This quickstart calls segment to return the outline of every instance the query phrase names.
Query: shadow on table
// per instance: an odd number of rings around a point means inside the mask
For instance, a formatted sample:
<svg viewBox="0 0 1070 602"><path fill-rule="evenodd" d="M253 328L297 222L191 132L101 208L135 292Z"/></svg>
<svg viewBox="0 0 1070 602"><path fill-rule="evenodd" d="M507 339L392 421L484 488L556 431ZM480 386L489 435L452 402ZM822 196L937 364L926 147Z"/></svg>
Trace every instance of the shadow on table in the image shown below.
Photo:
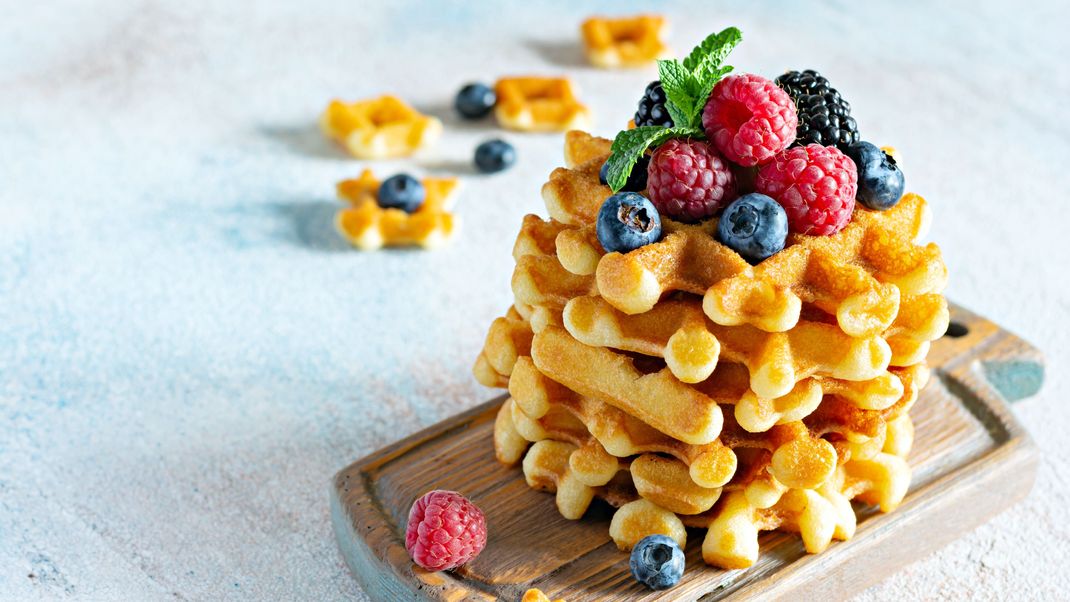
<svg viewBox="0 0 1070 602"><path fill-rule="evenodd" d="M524 45L546 61L559 67L576 68L589 68L590 64L586 61L584 52L579 42L567 40L549 40L531 39L524 42Z"/></svg>
<svg viewBox="0 0 1070 602"><path fill-rule="evenodd" d="M492 131L498 129L494 116L490 114L478 119L466 119L461 117L454 107L452 94L447 101L432 103L417 103L413 108L424 114L436 117L442 122L447 131ZM487 85L493 85L493 81L487 81Z"/></svg>
<svg viewBox="0 0 1070 602"><path fill-rule="evenodd" d="M283 238L294 244L315 250L333 252L349 251L352 247L336 230L334 226L335 213L343 206L336 202L320 201L275 201L267 204L268 209L288 222L288 227L283 230Z"/></svg>
<svg viewBox="0 0 1070 602"><path fill-rule="evenodd" d="M294 126L261 125L256 128L257 134L282 144L292 153L307 156L332 159L347 159L352 158L325 136L314 123Z"/></svg>

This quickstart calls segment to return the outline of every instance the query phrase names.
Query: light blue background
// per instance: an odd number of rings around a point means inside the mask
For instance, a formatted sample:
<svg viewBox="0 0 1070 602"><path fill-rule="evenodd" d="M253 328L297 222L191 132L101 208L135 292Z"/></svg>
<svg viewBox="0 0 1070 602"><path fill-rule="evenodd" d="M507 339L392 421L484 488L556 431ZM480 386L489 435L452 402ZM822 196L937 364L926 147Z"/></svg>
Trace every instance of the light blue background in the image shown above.
<svg viewBox="0 0 1070 602"><path fill-rule="evenodd" d="M500 132L456 122L446 109L455 89L468 80L527 73L572 74L595 113L598 132L609 136L627 120L652 71L602 72L584 66L577 46L579 21L598 10L622 14L650 4L619 2L448 3L132 1L0 3L0 599L333 599L360 596L335 547L328 524L327 486L329 475L365 453L492 396L469 376L488 324L510 304L511 247L522 214L543 211L538 189L561 156L561 136L505 134L518 148L520 164L503 176L475 177L467 164L475 143ZM731 60L739 69L774 76L788 68L819 68L850 99L865 138L901 148L909 188L928 197L936 213L931 238L941 243L952 275L951 297L1024 335L1046 350L1051 366L1045 391L1015 409L1044 450L1038 485L1028 501L865 594L862 599L940 597L956 599L1052 598L1070 591L1067 575L1070 387L1065 376L1070 308L1068 257L1068 16L1063 3L828 3L679 2L653 5L673 21L672 45L682 54L711 30L738 24L746 38ZM390 91L446 118L446 134L437 148L420 159L375 165L381 172L458 173L465 178L458 210L464 228L453 245L439 252L356 253L331 233L334 181L356 175L362 166L327 143L314 127L318 114L332 96L354 99Z"/></svg>

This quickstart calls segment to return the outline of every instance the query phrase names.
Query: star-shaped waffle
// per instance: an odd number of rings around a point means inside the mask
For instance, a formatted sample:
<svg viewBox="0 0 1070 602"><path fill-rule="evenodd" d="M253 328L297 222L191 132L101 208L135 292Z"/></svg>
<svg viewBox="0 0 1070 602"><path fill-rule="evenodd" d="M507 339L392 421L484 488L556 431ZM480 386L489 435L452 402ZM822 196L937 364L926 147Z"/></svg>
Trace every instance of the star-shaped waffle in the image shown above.
<svg viewBox="0 0 1070 602"><path fill-rule="evenodd" d="M567 78L545 77L511 77L498 80L495 87L497 98L495 109L496 118L503 127L521 131L540 131L547 132L589 128L591 124L590 110L577 99L573 83Z"/></svg>
<svg viewBox="0 0 1070 602"><path fill-rule="evenodd" d="M365 169L358 178L341 181L336 187L339 198L349 203L350 207L342 209L336 214L335 223L338 232L352 244L363 250L374 250L386 246L414 246L433 248L444 244L456 230L456 219L450 212L458 185L458 178L426 178L422 180L426 195L423 204L412 214L396 208L382 208L378 202L378 192L381 182L376 178L371 170Z"/></svg>
<svg viewBox="0 0 1070 602"><path fill-rule="evenodd" d="M395 96L385 95L380 97L349 103L338 100L331 101L320 118L320 126L325 135L339 143L353 156L362 159L377 159L407 157L435 142L441 134L443 124L436 118L422 114Z"/></svg>
<svg viewBox="0 0 1070 602"><path fill-rule="evenodd" d="M585 53L590 63L601 68L639 67L651 64L658 59L667 58L669 50L662 38L667 29L667 22L664 17L656 15L639 15L627 17L593 17L585 20L581 26L581 32Z"/></svg>

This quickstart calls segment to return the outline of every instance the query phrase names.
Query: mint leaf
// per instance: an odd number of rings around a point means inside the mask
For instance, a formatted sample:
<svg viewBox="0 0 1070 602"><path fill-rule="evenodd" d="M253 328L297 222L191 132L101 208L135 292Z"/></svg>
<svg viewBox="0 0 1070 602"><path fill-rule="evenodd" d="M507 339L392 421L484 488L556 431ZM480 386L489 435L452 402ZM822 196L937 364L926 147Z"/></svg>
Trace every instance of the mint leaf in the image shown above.
<svg viewBox="0 0 1070 602"><path fill-rule="evenodd" d="M613 142L607 168L607 182L614 192L621 190L626 183L631 172L639 159L650 146L658 144L670 138L691 136L696 137L703 135L700 129L689 127L676 127L668 128L656 126L644 126L622 131L616 136Z"/></svg>
<svg viewBox="0 0 1070 602"><path fill-rule="evenodd" d="M691 92L693 87L691 80L693 76L676 60L658 60L658 67L661 83L667 99L666 106L674 125L682 127L692 125L695 109L695 100Z"/></svg>
<svg viewBox="0 0 1070 602"><path fill-rule="evenodd" d="M742 39L741 31L734 27L729 27L704 39L684 60L682 65L704 83L716 76L718 68L727 56Z"/></svg>

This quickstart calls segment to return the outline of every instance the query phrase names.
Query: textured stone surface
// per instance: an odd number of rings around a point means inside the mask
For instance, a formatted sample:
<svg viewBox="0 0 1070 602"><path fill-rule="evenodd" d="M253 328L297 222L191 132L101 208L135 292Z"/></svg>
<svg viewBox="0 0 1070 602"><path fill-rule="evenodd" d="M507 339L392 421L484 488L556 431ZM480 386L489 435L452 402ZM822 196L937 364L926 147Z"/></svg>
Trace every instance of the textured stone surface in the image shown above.
<svg viewBox="0 0 1070 602"><path fill-rule="evenodd" d="M377 4L311 0L306 2L55 2L8 5L0 25L0 599L360 599L331 538L326 492L329 475L365 453L489 397L468 373L488 324L510 301L511 244L523 213L542 211L538 188L560 159L560 136L506 134L520 153L517 167L501 176L476 176L468 165L476 142L499 133L488 124L459 124L447 111L453 92L466 80L532 72L573 74L606 136L626 121L653 71L601 72L584 66L577 45L581 11L571 2L528 3L516 14L485 2L430 9L406 1ZM1021 334L1046 351L1050 367L1042 393L1015 406L1043 453L1037 486L1028 501L864 594L861 599L1054 599L1070 589L1063 559L1070 555L1068 418L1070 297L1067 234L1068 47L1063 4L966 3L802 6L699 2L661 7L675 24L670 43L682 53L706 32L736 23L746 34L732 64L770 77L787 68L819 68L850 99L864 138L902 150L909 188L929 198L936 213L931 237L942 244L952 275L950 296ZM445 251L363 254L349 249L330 232L334 182L361 168L321 138L313 123L329 97L359 98L390 90L446 118L446 135L435 150L418 160L382 163L376 169L459 174L466 178L458 208L464 230ZM639 3L606 1L607 13L637 9Z"/></svg>

